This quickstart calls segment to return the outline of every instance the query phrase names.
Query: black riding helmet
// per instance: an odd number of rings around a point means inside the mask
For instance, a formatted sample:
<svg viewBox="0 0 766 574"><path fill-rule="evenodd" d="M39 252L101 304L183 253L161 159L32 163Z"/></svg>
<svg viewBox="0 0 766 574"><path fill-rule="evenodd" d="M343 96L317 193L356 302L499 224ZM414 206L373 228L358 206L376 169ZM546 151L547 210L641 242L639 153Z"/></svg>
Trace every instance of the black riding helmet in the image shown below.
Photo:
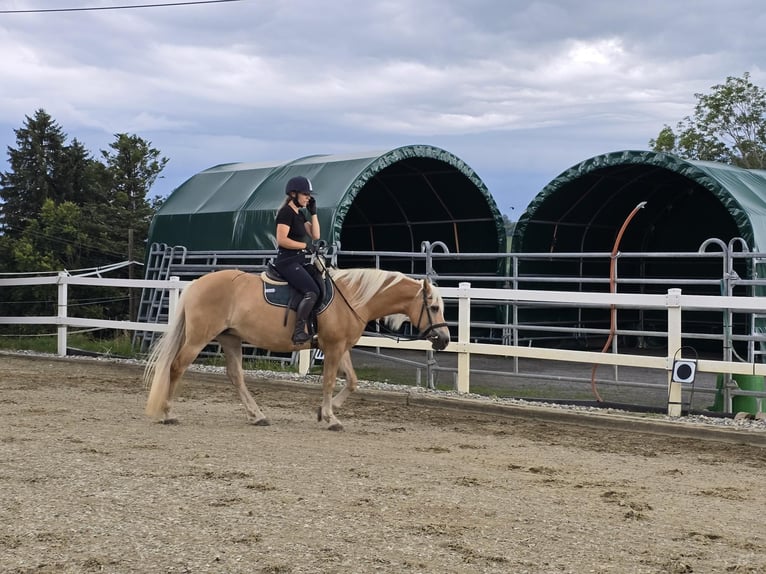
<svg viewBox="0 0 766 574"><path fill-rule="evenodd" d="M312 186L310 180L303 176L295 176L290 179L287 183L285 189L285 194L288 195L292 192L296 192L309 194L313 194Z"/></svg>

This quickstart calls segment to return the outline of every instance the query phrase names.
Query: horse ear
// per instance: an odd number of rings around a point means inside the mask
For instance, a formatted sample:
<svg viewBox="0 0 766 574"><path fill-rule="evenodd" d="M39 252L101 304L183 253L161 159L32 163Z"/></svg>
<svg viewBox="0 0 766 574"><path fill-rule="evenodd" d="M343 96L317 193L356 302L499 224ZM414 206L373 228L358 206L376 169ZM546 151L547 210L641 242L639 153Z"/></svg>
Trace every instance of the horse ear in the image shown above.
<svg viewBox="0 0 766 574"><path fill-rule="evenodd" d="M428 278L427 277L423 279L423 288L426 294L429 295L431 294L431 284Z"/></svg>

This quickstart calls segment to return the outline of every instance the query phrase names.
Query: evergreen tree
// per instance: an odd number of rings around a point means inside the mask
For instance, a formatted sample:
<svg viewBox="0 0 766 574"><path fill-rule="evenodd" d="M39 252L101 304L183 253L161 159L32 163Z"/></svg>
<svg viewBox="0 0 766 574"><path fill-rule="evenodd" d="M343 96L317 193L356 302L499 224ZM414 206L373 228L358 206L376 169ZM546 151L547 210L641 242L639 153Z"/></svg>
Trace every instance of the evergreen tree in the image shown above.
<svg viewBox="0 0 766 574"><path fill-rule="evenodd" d="M17 148L8 148L8 155L11 171L0 173L0 196L4 202L0 206L0 227L4 233L12 237L18 237L26 226L37 217L46 198L54 198L58 195L55 190L59 184L57 171L61 164L64 153L66 136L62 130L43 109L36 111L33 117L26 116L25 126L15 131Z"/></svg>
<svg viewBox="0 0 766 574"><path fill-rule="evenodd" d="M0 174L0 197L4 201L0 206L0 229L12 238L18 238L26 227L39 216L45 199L51 199L57 204L68 201L81 205L85 202L92 187L89 175L92 171L94 161L81 143L76 139L68 146L66 142L67 136L56 122L41 108L31 118L27 115L24 127L15 130L17 147L7 149L11 170Z"/></svg>
<svg viewBox="0 0 766 574"><path fill-rule="evenodd" d="M95 199L100 191L100 186L104 182L98 178L100 162L92 158L82 143L75 138L72 143L64 148L59 164L59 170L57 175L56 196L51 198L58 203L65 201L69 201L79 206L83 205Z"/></svg>
<svg viewBox="0 0 766 574"><path fill-rule="evenodd" d="M149 224L157 208L157 201L150 202L147 198L149 191L168 161L151 143L135 135L115 134L115 141L110 144L110 150L102 150L101 154L104 161L108 180L108 197L101 210L110 249L119 251L127 257L130 229L133 237L132 255L135 260L143 260L144 243L148 237Z"/></svg>
<svg viewBox="0 0 766 574"><path fill-rule="evenodd" d="M68 146L66 134L42 108L26 119L23 127L15 131L17 147L8 149L10 171L0 174L0 264L2 271L52 271L98 267L125 260L130 254L134 260L142 260L150 222L161 202L158 198L148 202L147 193L168 161L148 142L135 135L117 134L108 151L100 151L103 162L92 158L83 145L75 138ZM88 287L86 296L90 304L79 311L87 316L117 318L126 317L130 303L117 289ZM51 297L39 292L37 299L33 289L9 289L0 305L0 314L50 314Z"/></svg>

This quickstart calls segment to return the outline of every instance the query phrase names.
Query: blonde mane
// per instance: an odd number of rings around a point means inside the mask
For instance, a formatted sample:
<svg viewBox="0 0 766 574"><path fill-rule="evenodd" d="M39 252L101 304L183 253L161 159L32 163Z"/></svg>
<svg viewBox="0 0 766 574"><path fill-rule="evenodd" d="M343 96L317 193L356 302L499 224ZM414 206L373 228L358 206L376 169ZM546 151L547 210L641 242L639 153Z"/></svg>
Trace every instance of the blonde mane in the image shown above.
<svg viewBox="0 0 766 574"><path fill-rule="evenodd" d="M354 308L364 305L377 295L389 288L403 281L412 279L399 272L393 272L370 268L355 268L353 269L330 269L331 277L335 280L339 280L348 286L348 293L343 292L348 299L349 305ZM409 321L407 315L397 313L384 317L383 321L386 326L393 330L398 330L404 322ZM431 284L431 289L433 301L443 312L444 306L443 299L436 285Z"/></svg>
<svg viewBox="0 0 766 574"><path fill-rule="evenodd" d="M348 285L348 293L344 289L344 294L347 298L350 306L356 308L364 305L381 292L409 278L399 272L393 272L370 268L356 268L352 269L330 269L331 276L334 280L343 282Z"/></svg>

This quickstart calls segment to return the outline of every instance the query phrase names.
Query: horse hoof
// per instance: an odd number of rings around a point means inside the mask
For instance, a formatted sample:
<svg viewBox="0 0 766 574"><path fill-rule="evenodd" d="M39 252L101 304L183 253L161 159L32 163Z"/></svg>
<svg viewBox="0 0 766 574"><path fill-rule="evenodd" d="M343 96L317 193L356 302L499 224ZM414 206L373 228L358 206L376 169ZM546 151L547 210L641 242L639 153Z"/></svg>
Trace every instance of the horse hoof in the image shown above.
<svg viewBox="0 0 766 574"><path fill-rule="evenodd" d="M250 421L252 425L257 426L270 426L270 422L268 419L264 418L262 419L257 420L253 421Z"/></svg>
<svg viewBox="0 0 766 574"><path fill-rule="evenodd" d="M344 429L342 424L340 423L334 423L328 427L328 430L333 431L343 431Z"/></svg>
<svg viewBox="0 0 766 574"><path fill-rule="evenodd" d="M159 421L160 424L167 425L174 425L179 424L179 420L176 418L167 418Z"/></svg>

